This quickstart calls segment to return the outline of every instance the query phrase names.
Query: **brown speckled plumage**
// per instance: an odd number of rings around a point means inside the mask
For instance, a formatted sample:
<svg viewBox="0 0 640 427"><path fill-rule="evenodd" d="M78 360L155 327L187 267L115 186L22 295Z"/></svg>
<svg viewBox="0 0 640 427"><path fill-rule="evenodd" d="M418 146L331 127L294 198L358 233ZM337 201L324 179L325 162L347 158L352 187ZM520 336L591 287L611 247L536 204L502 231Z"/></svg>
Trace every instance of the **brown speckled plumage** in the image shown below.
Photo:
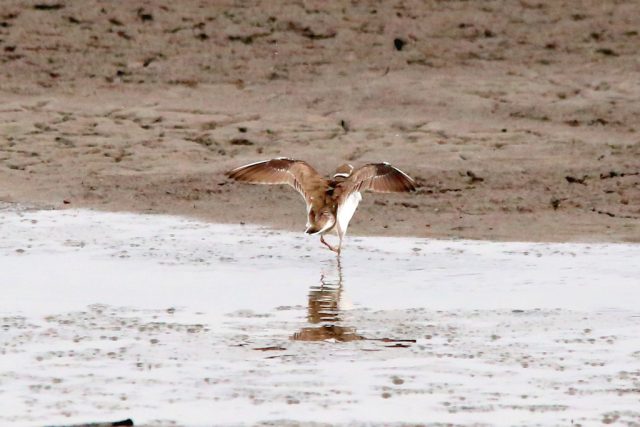
<svg viewBox="0 0 640 427"><path fill-rule="evenodd" d="M355 170L349 164L341 165L330 179L325 179L312 167L304 161L284 158L278 158L244 165L228 172L229 177L238 181L257 184L288 184L302 195L307 205L308 216L306 234L320 234L322 243L338 253L350 219L360 199L360 191L369 191L385 193L414 191L416 187L414 180L400 170L387 163L367 164ZM334 248L324 241L323 235L335 228L341 241L338 249ZM349 206L347 214L341 215L341 207Z"/></svg>

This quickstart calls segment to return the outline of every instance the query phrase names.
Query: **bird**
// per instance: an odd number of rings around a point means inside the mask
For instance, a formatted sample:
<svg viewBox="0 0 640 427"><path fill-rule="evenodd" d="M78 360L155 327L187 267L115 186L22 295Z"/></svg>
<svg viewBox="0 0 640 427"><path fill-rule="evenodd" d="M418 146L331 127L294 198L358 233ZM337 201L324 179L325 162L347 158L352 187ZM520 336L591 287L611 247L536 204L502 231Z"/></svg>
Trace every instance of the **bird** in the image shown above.
<svg viewBox="0 0 640 427"><path fill-rule="evenodd" d="M350 164L343 164L336 169L330 179L326 179L305 161L280 157L273 159L260 161L244 165L227 172L227 176L236 181L255 184L287 184L300 193L306 202L307 220L305 234L320 235L320 242L339 255L349 223L362 199L361 192L366 190L380 193L411 192L416 190L416 182L404 172L386 162L366 164L356 169ZM340 239L337 248L325 241L324 234L334 230Z"/></svg>

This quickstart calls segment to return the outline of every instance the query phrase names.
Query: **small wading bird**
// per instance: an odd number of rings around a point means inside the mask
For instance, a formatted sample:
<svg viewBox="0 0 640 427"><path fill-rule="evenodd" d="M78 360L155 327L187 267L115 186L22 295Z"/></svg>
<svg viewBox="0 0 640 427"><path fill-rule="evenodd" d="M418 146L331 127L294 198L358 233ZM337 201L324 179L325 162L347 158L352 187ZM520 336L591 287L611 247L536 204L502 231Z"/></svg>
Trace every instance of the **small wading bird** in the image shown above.
<svg viewBox="0 0 640 427"><path fill-rule="evenodd" d="M322 177L317 171L304 161L284 158L277 158L249 164L234 169L226 174L231 178L238 181L257 184L288 184L300 193L305 199L308 215L305 233L313 235L320 235L320 241L334 252L340 253L342 242L347 230L348 225L362 197L360 192L366 190L383 193L398 192L410 192L416 189L415 181L403 172L387 163L368 164L354 170L353 166L347 164L340 166L329 180ZM340 241L336 249L324 240L324 234L332 230L336 231Z"/></svg>

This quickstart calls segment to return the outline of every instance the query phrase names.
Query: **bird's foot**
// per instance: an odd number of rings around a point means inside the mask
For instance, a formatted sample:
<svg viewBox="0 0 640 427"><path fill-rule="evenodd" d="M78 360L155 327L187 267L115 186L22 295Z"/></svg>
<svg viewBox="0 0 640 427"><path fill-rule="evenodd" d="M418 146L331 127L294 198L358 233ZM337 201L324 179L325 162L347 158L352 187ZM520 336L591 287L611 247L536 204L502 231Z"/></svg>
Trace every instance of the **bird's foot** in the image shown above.
<svg viewBox="0 0 640 427"><path fill-rule="evenodd" d="M321 236L320 239L321 243L328 247L331 251L335 252L338 254L340 254L340 247L336 248L332 246L324 240L323 236Z"/></svg>

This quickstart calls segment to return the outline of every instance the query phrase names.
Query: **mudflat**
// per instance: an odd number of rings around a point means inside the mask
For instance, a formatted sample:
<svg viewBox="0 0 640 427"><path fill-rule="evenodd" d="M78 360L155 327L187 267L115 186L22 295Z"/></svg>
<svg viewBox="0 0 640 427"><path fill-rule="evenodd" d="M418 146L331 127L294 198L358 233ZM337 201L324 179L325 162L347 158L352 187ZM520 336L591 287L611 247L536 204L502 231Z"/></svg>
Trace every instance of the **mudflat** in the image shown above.
<svg viewBox="0 0 640 427"><path fill-rule="evenodd" d="M228 181L223 172L244 163L280 156L305 159L327 174L345 160L356 165L387 160L418 180L420 191L411 195L366 195L349 228L350 234L544 241L640 241L640 67L640 14L635 1L583 1L579 7L552 1L415 2L239 2L185 0L174 3L87 0L31 2L4 0L0 14L0 201L58 208L83 207L107 210L180 214L218 222L265 224L302 231L305 221L303 203L294 191L271 187L246 186Z"/></svg>
<svg viewBox="0 0 640 427"><path fill-rule="evenodd" d="M136 426L199 426L204 425L309 426L434 425L483 426L608 424L634 426L640 423L638 403L640 300L640 255L637 244L610 244L454 241L433 239L350 236L341 258L320 247L315 237L256 226L222 225L171 216L73 210L29 211L0 206L0 268L4 285L0 335L0 425L85 425L91 421L134 419Z"/></svg>

